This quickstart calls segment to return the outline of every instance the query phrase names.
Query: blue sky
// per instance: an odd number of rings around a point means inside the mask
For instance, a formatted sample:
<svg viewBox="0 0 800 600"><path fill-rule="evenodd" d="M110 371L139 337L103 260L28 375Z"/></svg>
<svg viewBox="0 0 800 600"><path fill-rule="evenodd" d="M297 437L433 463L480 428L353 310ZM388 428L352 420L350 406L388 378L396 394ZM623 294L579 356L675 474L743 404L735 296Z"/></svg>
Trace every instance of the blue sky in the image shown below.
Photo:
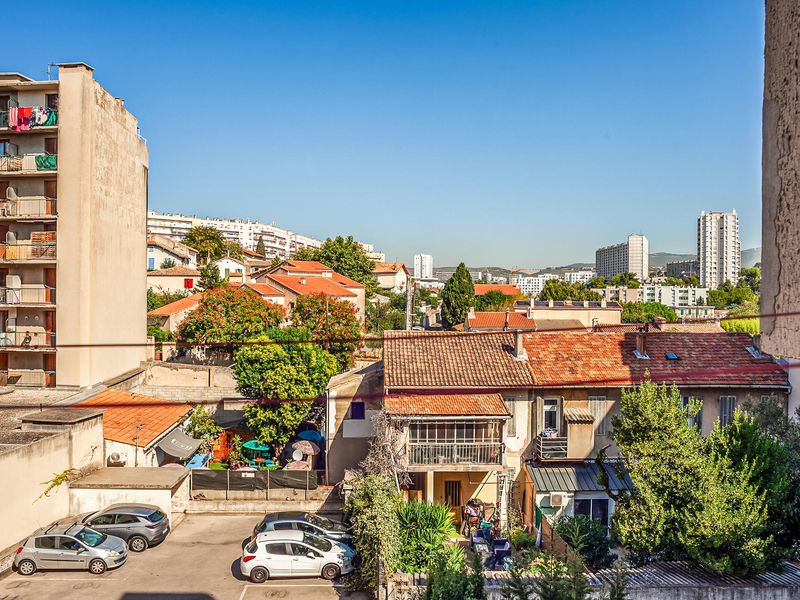
<svg viewBox="0 0 800 600"><path fill-rule="evenodd" d="M348 233L385 251L388 259L409 260L415 252L433 253L437 266L463 260L472 265L543 266L592 259L596 246L620 241L631 231L648 235L652 251L694 252L696 215L702 210L737 210L741 215L742 248L760 245L760 123L763 65L763 3L750 0L599 1L318 1L288 0L252 3L65 3L45 11L42 22L54 23L37 39L27 27L8 28L2 68L45 79L47 62L82 60L94 66L96 78L137 116L150 149L150 206L157 210L268 220L318 238Z"/></svg>

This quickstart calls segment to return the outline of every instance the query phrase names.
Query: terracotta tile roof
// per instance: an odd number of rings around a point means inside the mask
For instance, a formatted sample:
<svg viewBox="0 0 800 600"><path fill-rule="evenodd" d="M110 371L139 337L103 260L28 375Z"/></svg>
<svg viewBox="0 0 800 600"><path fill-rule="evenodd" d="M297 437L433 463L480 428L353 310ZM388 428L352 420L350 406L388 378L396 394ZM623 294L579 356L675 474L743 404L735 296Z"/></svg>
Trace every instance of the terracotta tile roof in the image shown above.
<svg viewBox="0 0 800 600"><path fill-rule="evenodd" d="M527 362L518 360L513 356L514 334L510 332L498 332L482 333L384 331L384 354L385 386L390 389L437 388L463 389L472 388L533 388L533 377Z"/></svg>
<svg viewBox="0 0 800 600"><path fill-rule="evenodd" d="M197 250L186 245L180 242L159 234L150 234L147 238L147 245L159 247L167 251L185 259L190 259L198 254Z"/></svg>
<svg viewBox="0 0 800 600"><path fill-rule="evenodd" d="M169 268L147 271L147 277L156 276L176 276L195 277L199 277L200 273L198 270L182 266L177 266Z"/></svg>
<svg viewBox="0 0 800 600"><path fill-rule="evenodd" d="M654 333L661 332L706 333L724 333L725 331L717 321L695 321L697 322L672 323L666 322L660 323L656 322L647 324L650 332ZM620 324L599 324L594 327L594 331L609 333L623 333L627 332L632 333L639 331L646 323L622 323Z"/></svg>
<svg viewBox="0 0 800 600"><path fill-rule="evenodd" d="M626 386L643 381L648 370L652 381L659 383L694 386L749 386L788 387L788 373L769 356L756 357L747 349L753 345L749 335L729 333L649 333L646 338L646 349L649 359L637 359L633 354L636 344L636 333L525 333L524 345L527 351L536 387L581 387ZM665 353L675 353L680 360L669 360Z"/></svg>
<svg viewBox="0 0 800 600"><path fill-rule="evenodd" d="M115 389L106 389L95 396L73 405L77 408L104 408L103 419L103 434L105 439L133 445L138 424L144 425L139 431L138 445L145 448L164 433L172 429L181 418L192 410L191 405L174 403L169 401L139 394Z"/></svg>
<svg viewBox="0 0 800 600"><path fill-rule="evenodd" d="M535 320L528 318L524 313L510 312L508 315L508 325L506 328L506 313L501 311L496 312L480 311L476 311L473 317L468 319L469 329L474 330L478 329L487 330L497 330L510 329L533 330L537 329Z"/></svg>
<svg viewBox="0 0 800 600"><path fill-rule="evenodd" d="M373 269L373 273L386 274L392 274L400 272L401 270L406 272L406 274L410 274L409 273L408 269L404 263L400 262L375 262Z"/></svg>
<svg viewBox="0 0 800 600"><path fill-rule="evenodd" d="M240 286L249 288L256 292L262 296L272 296L283 297L284 294L272 287L266 284L258 283L245 283Z"/></svg>
<svg viewBox="0 0 800 600"><path fill-rule="evenodd" d="M244 255L254 258L262 259L266 258L262 255L254 251L245 248L241 248Z"/></svg>
<svg viewBox="0 0 800 600"><path fill-rule="evenodd" d="M387 413L394 415L425 415L448 416L470 416L474 415L508 417L509 413L500 394L430 394L428 395L393 395L384 397L384 406Z"/></svg>
<svg viewBox="0 0 800 600"><path fill-rule="evenodd" d="M515 285L501 284L474 284L475 295L478 296L484 295L491 291L497 291L505 295L514 297L522 295L520 290Z"/></svg>
<svg viewBox="0 0 800 600"><path fill-rule="evenodd" d="M282 263L278 265L288 271L310 272L317 271L332 271L331 268L317 261L305 261L295 260L286 260Z"/></svg>
<svg viewBox="0 0 800 600"><path fill-rule="evenodd" d="M154 317L159 316L168 317L188 309L192 309L197 307L204 296L204 292L198 292L150 311L147 314L148 317Z"/></svg>
<svg viewBox="0 0 800 600"><path fill-rule="evenodd" d="M347 277L334 271L333 270L331 279L337 283L344 286L348 288L364 288L364 286L358 282Z"/></svg>
<svg viewBox="0 0 800 600"><path fill-rule="evenodd" d="M575 407L566 407L564 410L564 418L567 422L574 423L594 423L594 418L591 412L587 408Z"/></svg>
<svg viewBox="0 0 800 600"><path fill-rule="evenodd" d="M356 294L328 278L313 276L302 277L290 275L283 275L271 274L266 277L270 281L285 287L300 295L305 295L320 294L331 297L352 297Z"/></svg>

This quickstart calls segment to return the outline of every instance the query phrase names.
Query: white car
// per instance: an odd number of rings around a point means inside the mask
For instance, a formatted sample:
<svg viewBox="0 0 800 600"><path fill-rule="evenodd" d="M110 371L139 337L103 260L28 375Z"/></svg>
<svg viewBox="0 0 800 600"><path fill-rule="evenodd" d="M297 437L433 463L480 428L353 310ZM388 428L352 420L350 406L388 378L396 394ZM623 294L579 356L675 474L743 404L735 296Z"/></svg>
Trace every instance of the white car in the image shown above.
<svg viewBox="0 0 800 600"><path fill-rule="evenodd" d="M262 532L245 546L240 564L242 574L255 583L263 583L271 577L321 577L330 580L353 571L354 550L347 545L331 541L306 532L291 530Z"/></svg>

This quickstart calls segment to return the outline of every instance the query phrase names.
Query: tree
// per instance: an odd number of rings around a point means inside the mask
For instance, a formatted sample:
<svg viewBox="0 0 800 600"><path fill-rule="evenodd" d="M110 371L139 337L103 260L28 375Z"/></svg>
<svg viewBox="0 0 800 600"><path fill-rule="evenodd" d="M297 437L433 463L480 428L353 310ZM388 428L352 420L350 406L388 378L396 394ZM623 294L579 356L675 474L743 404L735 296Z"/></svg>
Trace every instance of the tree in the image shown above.
<svg viewBox="0 0 800 600"><path fill-rule="evenodd" d="M220 270L216 264L211 263L200 268L200 278L197 287L203 291L207 291L227 285L227 280L220 275Z"/></svg>
<svg viewBox="0 0 800 600"><path fill-rule="evenodd" d="M391 302L379 302L375 303L369 302L366 307L366 326L369 333L378 335L387 330L401 330L405 328L405 309L401 310L393 307Z"/></svg>
<svg viewBox="0 0 800 600"><path fill-rule="evenodd" d="M514 296L504 294L497 290L492 290L483 295L474 296L474 305L477 311L504 311L512 307L515 300Z"/></svg>
<svg viewBox="0 0 800 600"><path fill-rule="evenodd" d="M291 314L291 320L294 325L308 329L316 342L322 345L325 349L336 357L341 372L352 366L354 352L359 345L363 327L356 316L354 305L347 301L334 298L330 298L320 294L313 294L305 296L298 297Z"/></svg>
<svg viewBox="0 0 800 600"><path fill-rule="evenodd" d="M612 565L615 557L610 551L610 541L608 537L608 528L601 522L584 515L560 517L555 525L555 530L573 550L579 553L588 566L592 568L605 568Z"/></svg>
<svg viewBox="0 0 800 600"><path fill-rule="evenodd" d="M189 295L187 291L167 291L155 292L152 288L148 288L147 293L147 312L151 311L186 297Z"/></svg>
<svg viewBox="0 0 800 600"><path fill-rule="evenodd" d="M351 236L346 237L338 236L334 238L327 238L320 248L300 248L293 257L298 260L306 260L317 261L339 273L364 285L367 297L371 297L377 291L377 281L372 271L374 264L367 256L364 247Z"/></svg>
<svg viewBox="0 0 800 600"><path fill-rule="evenodd" d="M718 290L709 290L708 295L708 304L720 308L726 308L741 305L753 305L757 303L758 297L749 286L743 285L740 287L735 287L727 280L721 285Z"/></svg>
<svg viewBox="0 0 800 600"><path fill-rule="evenodd" d="M218 343L243 342L265 334L284 320L284 315L282 307L264 300L249 291L226 286L217 288L205 293L197 309L188 314L178 328L178 340L190 343Z"/></svg>
<svg viewBox="0 0 800 600"><path fill-rule="evenodd" d="M199 258L203 264L207 264L212 261L220 258L225 255L225 240L221 233L214 227L204 226L195 226L188 231L182 241L188 246L198 251Z"/></svg>
<svg viewBox="0 0 800 600"><path fill-rule="evenodd" d="M201 440L200 452L207 453L211 452L217 439L223 428L216 424L212 415L201 405L197 405L186 418L183 424L184 431L193 438Z"/></svg>
<svg viewBox="0 0 800 600"><path fill-rule="evenodd" d="M224 257L228 257L237 260L243 260L244 254L242 247L239 243L231 240L225 240L223 247L223 254L220 258Z"/></svg>
<svg viewBox="0 0 800 600"><path fill-rule="evenodd" d="M600 294L587 288L578 282L571 284L559 279L550 279L545 282L542 291L538 296L538 300L543 300L564 301L568 300L575 301L598 301L603 298Z"/></svg>
<svg viewBox="0 0 800 600"><path fill-rule="evenodd" d="M160 265L161 270L162 269L166 269L171 268L176 266L175 262L172 258L168 257L164 259Z"/></svg>
<svg viewBox="0 0 800 600"><path fill-rule="evenodd" d="M367 455L358 466L365 474L391 477L395 483L398 490L409 485L411 480L408 470L408 460L403 429L399 424L391 419L382 409L372 417L372 426L374 434L370 440Z"/></svg>
<svg viewBox="0 0 800 600"><path fill-rule="evenodd" d="M622 274L617 274L612 277L610 282L612 286L626 287L634 289L639 288L641 284L636 275L630 271Z"/></svg>
<svg viewBox="0 0 800 600"><path fill-rule="evenodd" d="M265 244L263 238L263 236L259 236L257 244L255 250L256 253L263 257L267 256L266 255L266 249Z"/></svg>
<svg viewBox="0 0 800 600"><path fill-rule="evenodd" d="M740 278L737 283L737 287L748 287L754 294L758 294L760 290L761 271L759 267L752 267L750 268L744 268L740 270Z"/></svg>
<svg viewBox="0 0 800 600"><path fill-rule="evenodd" d="M474 300L474 285L471 277L463 261L458 266L453 274L445 284L441 293L442 305L441 311L444 327L451 329L456 325L464 323L468 311Z"/></svg>
<svg viewBox="0 0 800 600"><path fill-rule="evenodd" d="M757 305L748 303L736 306L729 311L725 319L720 322L721 327L729 332L740 332L755 335L760 332L760 321L758 317L759 309Z"/></svg>
<svg viewBox="0 0 800 600"><path fill-rule="evenodd" d="M586 282L585 287L588 289L599 289L607 287L608 284L603 276L596 276Z"/></svg>
<svg viewBox="0 0 800 600"><path fill-rule="evenodd" d="M673 322L677 321L677 316L673 309L663 304L656 302L629 302L624 304L621 319L623 323L647 323L656 321L657 317L662 317L668 322Z"/></svg>

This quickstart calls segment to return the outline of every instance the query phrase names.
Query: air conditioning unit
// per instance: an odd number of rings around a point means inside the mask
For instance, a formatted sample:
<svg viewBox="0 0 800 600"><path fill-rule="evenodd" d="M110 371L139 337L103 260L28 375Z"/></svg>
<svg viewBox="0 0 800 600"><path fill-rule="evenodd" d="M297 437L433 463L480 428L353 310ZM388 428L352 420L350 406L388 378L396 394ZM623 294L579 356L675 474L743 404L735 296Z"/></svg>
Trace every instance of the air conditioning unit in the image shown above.
<svg viewBox="0 0 800 600"><path fill-rule="evenodd" d="M118 452L115 452L110 454L108 458L108 462L109 466L124 466L127 461L126 455Z"/></svg>
<svg viewBox="0 0 800 600"><path fill-rule="evenodd" d="M550 496L550 505L553 507L559 507L564 505L565 501L565 495L558 493L560 494L551 493Z"/></svg>

